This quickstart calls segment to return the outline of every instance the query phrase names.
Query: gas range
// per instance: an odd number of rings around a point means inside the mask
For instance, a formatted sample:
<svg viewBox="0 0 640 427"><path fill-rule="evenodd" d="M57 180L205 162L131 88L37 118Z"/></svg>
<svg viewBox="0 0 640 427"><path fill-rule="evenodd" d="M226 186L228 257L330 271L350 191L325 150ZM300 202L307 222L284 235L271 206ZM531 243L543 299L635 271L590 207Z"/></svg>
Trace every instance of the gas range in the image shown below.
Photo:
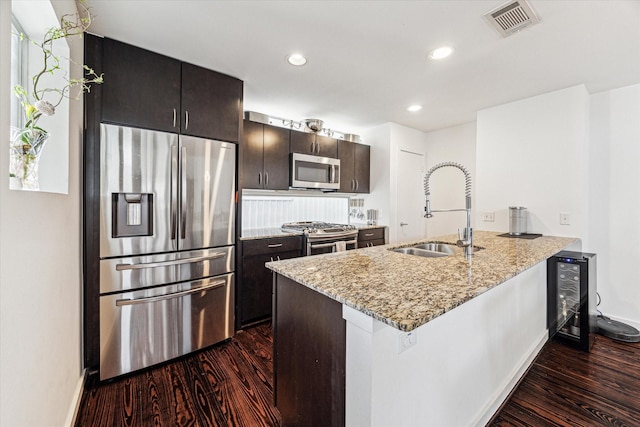
<svg viewBox="0 0 640 427"><path fill-rule="evenodd" d="M286 223L282 225L282 230L286 232L303 232L306 242L306 255L312 255L322 253L333 252L348 249L357 248L357 239L358 231L355 226L347 224L338 224L315 221L305 221L301 222Z"/></svg>

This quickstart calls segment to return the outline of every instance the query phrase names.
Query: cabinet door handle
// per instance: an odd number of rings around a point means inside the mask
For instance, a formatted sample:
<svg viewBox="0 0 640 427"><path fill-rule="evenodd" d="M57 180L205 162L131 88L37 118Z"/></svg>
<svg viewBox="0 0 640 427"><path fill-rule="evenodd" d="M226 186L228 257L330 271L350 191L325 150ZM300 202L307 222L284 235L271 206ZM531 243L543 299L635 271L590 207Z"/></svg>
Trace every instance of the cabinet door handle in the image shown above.
<svg viewBox="0 0 640 427"><path fill-rule="evenodd" d="M355 180L352 180L351 183L351 190L354 191L355 191Z"/></svg>
<svg viewBox="0 0 640 427"><path fill-rule="evenodd" d="M313 155L315 151L315 142L312 142L310 147L310 151Z"/></svg>
<svg viewBox="0 0 640 427"><path fill-rule="evenodd" d="M364 236L366 237L370 237L374 235L374 233L365 233Z"/></svg>
<svg viewBox="0 0 640 427"><path fill-rule="evenodd" d="M176 265L199 262L218 259L227 255L226 252L217 252L210 255L185 258L174 260L144 263L132 264L116 264L116 271L135 270L142 270L148 268L152 268L172 266Z"/></svg>
<svg viewBox="0 0 640 427"><path fill-rule="evenodd" d="M280 257L278 256L276 256L277 260L277 261L281 261Z"/></svg>
<svg viewBox="0 0 640 427"><path fill-rule="evenodd" d="M270 244L269 243L268 248L276 248L281 247L284 245L281 243L277 243L279 244Z"/></svg>
<svg viewBox="0 0 640 427"><path fill-rule="evenodd" d="M226 280L219 280L211 283L205 286L164 295L145 297L137 299L120 299L116 300L116 306L124 306L142 304L146 303L150 303L172 299L192 294L194 293L203 292L211 289L220 287L226 284Z"/></svg>
<svg viewBox="0 0 640 427"><path fill-rule="evenodd" d="M268 186L268 172L266 172L264 173L265 179L265 186Z"/></svg>
<svg viewBox="0 0 640 427"><path fill-rule="evenodd" d="M176 108L173 108L173 127L175 128L176 126L177 112Z"/></svg>
<svg viewBox="0 0 640 427"><path fill-rule="evenodd" d="M188 129L189 119L189 115L188 111L185 111L185 129Z"/></svg>
<svg viewBox="0 0 640 427"><path fill-rule="evenodd" d="M355 190L356 192L359 188L359 182L356 178L356 180L354 180L356 185Z"/></svg>
<svg viewBox="0 0 640 427"><path fill-rule="evenodd" d="M260 171L258 174L258 184L261 185L262 183L262 174Z"/></svg>
<svg viewBox="0 0 640 427"><path fill-rule="evenodd" d="M320 152L320 143L316 143L316 152L319 156Z"/></svg>

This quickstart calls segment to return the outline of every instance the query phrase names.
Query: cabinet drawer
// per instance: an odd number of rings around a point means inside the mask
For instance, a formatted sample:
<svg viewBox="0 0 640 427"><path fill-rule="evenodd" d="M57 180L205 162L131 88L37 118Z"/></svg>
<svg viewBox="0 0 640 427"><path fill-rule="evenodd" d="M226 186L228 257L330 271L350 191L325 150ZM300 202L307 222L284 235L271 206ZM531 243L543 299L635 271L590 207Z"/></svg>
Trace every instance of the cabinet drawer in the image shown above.
<svg viewBox="0 0 640 427"><path fill-rule="evenodd" d="M263 239L258 239L246 241L243 241L243 256L249 256L261 254L266 254L302 250L302 236L296 236L292 237L273 238Z"/></svg>
<svg viewBox="0 0 640 427"><path fill-rule="evenodd" d="M360 230L358 234L358 241L366 241L373 240L384 239L384 228L374 228L372 229L368 229ZM366 245L361 245L364 246Z"/></svg>
<svg viewBox="0 0 640 427"><path fill-rule="evenodd" d="M376 240L371 240L359 241L358 246L358 248L369 247L377 246L381 245L385 245L386 243L384 239L374 239Z"/></svg>

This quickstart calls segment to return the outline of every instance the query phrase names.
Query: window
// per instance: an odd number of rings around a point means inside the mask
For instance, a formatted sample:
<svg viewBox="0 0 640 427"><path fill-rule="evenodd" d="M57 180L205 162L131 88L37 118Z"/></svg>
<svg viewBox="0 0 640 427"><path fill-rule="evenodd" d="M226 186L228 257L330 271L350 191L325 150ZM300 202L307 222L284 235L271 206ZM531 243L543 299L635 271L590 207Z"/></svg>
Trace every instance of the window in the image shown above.
<svg viewBox="0 0 640 427"><path fill-rule="evenodd" d="M11 86L22 85L30 94L32 90L31 76L35 75L43 65L41 50L26 39L21 40L20 34L23 33L36 42L41 41L46 31L50 28L59 26L59 20L50 0L42 1L11 1L12 18L11 59ZM49 132L50 136L41 154L38 164L40 192L68 194L69 162L69 138L70 120L68 99L64 99L57 107L53 116L40 118L38 125ZM64 59L59 63L60 69L56 76L46 75L47 82L42 82L42 87L48 86L55 87L64 85L64 78L70 75L69 64L70 50L66 40L60 39L55 47L57 56ZM20 103L20 99L11 92L10 123L12 127L24 127L26 120L23 108ZM13 179L9 181L10 189L21 190L22 186L20 180ZM74 122L76 125L80 119L77 115ZM3 154L0 158L6 158Z"/></svg>
<svg viewBox="0 0 640 427"><path fill-rule="evenodd" d="M28 64L26 62L28 57L27 52L27 43L20 41L20 34L24 32L20 24L14 16L12 16L12 24L11 28L12 32L11 43L11 88L17 85L27 86L26 72L28 68ZM14 127L23 127L25 118L22 112L22 107L18 98L14 96L12 90L11 105L11 113L10 124Z"/></svg>

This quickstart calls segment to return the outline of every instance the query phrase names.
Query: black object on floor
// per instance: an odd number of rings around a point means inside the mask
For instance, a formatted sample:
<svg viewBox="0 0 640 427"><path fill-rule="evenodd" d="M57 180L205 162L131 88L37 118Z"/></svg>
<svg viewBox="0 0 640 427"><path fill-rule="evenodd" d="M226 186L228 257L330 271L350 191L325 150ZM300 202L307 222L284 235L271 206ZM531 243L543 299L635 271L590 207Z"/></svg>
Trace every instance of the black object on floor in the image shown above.
<svg viewBox="0 0 640 427"><path fill-rule="evenodd" d="M499 234L498 237L516 238L525 239L535 239L542 236L542 234L528 233L526 233L518 235L512 235L508 233L503 233L505 234Z"/></svg>
<svg viewBox="0 0 640 427"><path fill-rule="evenodd" d="M621 322L613 320L605 316L598 316L597 323L597 332L614 340L631 343L635 343L640 342L640 331L631 326Z"/></svg>

